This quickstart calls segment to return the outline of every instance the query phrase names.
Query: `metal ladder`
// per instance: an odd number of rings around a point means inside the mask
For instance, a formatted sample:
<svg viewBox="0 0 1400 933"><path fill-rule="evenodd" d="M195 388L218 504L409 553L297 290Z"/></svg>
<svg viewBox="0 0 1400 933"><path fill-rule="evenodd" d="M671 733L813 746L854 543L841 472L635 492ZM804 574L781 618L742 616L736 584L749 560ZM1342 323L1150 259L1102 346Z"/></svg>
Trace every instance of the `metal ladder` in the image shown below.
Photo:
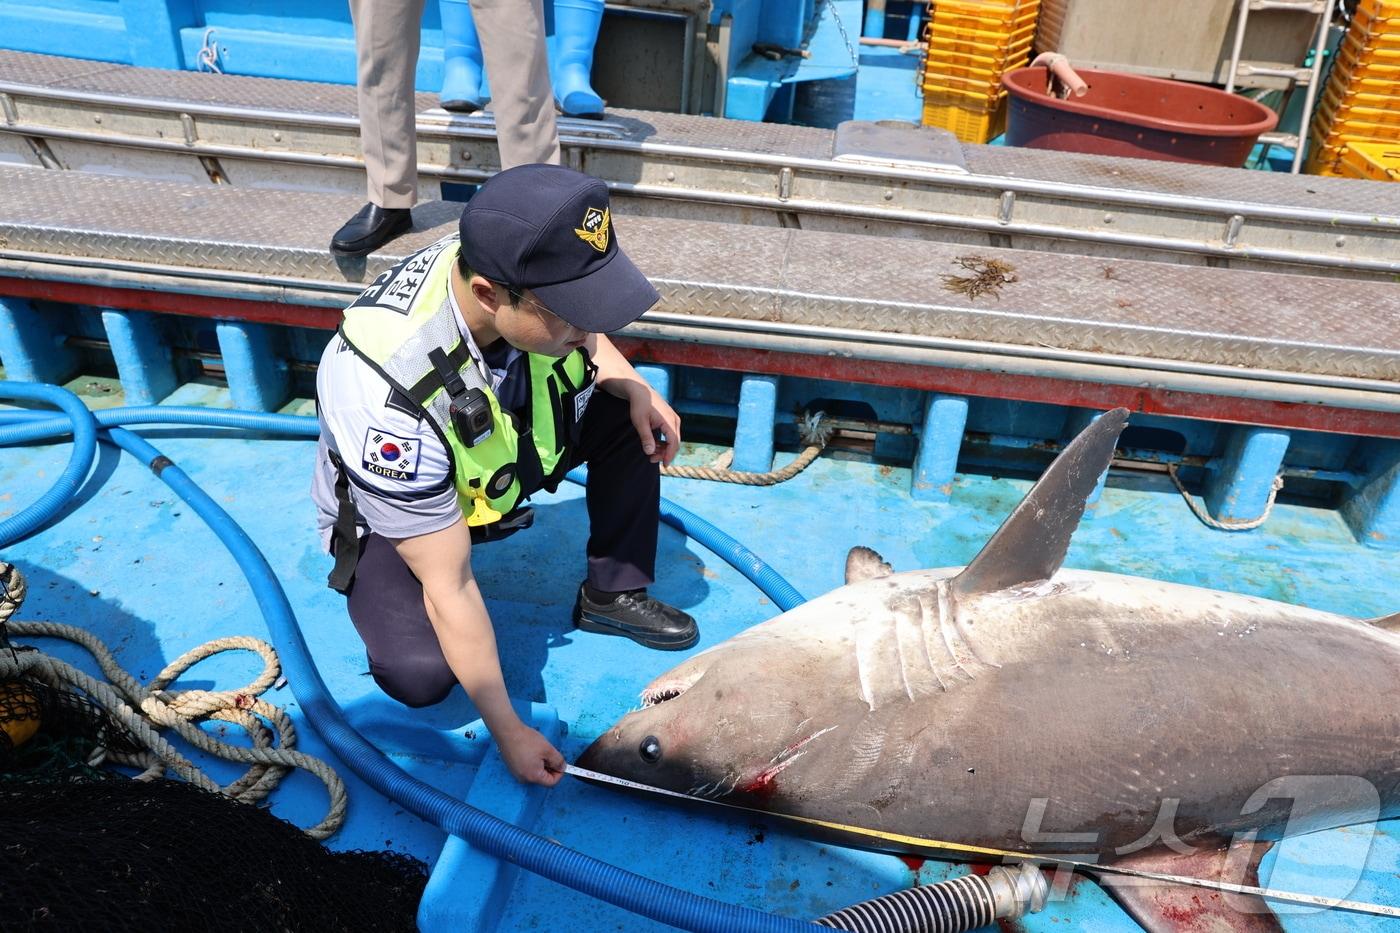
<svg viewBox="0 0 1400 933"><path fill-rule="evenodd" d="M1249 79L1255 77L1287 79L1290 83L1285 92L1283 111L1297 86L1304 86L1303 128L1307 125L1317 98L1324 52L1327 43L1328 29L1337 0L1240 0L1233 46L1225 89L1232 94L1238 85L1255 86ZM1311 67L1282 68L1240 60L1250 11L1281 10L1314 16L1317 20ZM1262 134L1258 140L1266 145L1283 145L1294 149L1294 156L1290 171L1294 174L1300 173L1304 152L1304 132L1301 126L1299 133L1273 132Z"/></svg>

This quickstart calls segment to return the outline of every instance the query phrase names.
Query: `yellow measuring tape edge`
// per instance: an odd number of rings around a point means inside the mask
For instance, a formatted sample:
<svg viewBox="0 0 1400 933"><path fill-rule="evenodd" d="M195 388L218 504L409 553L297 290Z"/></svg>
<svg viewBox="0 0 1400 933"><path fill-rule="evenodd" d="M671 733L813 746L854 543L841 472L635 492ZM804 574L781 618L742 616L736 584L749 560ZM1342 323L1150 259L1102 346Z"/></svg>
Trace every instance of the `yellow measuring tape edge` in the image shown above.
<svg viewBox="0 0 1400 933"><path fill-rule="evenodd" d="M763 810L723 801L697 797L612 776L566 764L565 773L584 779L651 794L718 806L728 809L805 824L846 834L917 849L931 849L964 855L1005 860L1051 864L1089 872L1109 873L1165 883L1207 888L1232 893L1258 896L1275 901L1382 916L1400 918L1400 907L1297 893L1220 881L1146 871L1052 856L1042 856L1009 850L911 836L796 815Z"/></svg>

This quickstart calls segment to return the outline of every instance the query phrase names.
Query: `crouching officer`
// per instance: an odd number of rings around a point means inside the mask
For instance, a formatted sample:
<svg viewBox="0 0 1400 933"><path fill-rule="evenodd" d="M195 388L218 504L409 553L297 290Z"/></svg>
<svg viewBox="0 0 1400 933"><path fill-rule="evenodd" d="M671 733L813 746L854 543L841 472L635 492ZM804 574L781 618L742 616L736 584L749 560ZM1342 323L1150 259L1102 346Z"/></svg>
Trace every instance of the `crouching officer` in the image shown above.
<svg viewBox="0 0 1400 933"><path fill-rule="evenodd" d="M517 779L551 785L562 777L563 759L544 737L517 718L505 691L492 624L471 568L471 548L530 525L526 497L541 488L553 490L570 467L589 463L587 573L574 606L574 621L585 631L624 636L648 647L675 651L695 644L699 633L692 617L647 595L654 573L659 513L659 463L671 463L680 444L679 419L603 335L639 318L660 296L617 245L604 183L558 165L530 164L504 171L483 185L462 213L459 234L422 249L383 274L350 306L322 358L317 379L320 438L313 490L323 540L336 558L329 584L346 595L350 618L366 646L372 675L385 692L411 707L439 703L458 682L467 690Z"/></svg>

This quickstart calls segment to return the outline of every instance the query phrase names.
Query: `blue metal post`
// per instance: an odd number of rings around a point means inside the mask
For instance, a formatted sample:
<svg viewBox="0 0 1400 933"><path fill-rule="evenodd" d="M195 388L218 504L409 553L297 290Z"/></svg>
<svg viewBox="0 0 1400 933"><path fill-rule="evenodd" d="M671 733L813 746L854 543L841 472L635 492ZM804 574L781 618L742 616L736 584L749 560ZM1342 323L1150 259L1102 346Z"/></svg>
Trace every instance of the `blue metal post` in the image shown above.
<svg viewBox="0 0 1400 933"><path fill-rule="evenodd" d="M80 363L80 357L76 351L65 345L65 336L56 324L55 316L36 309L28 300L0 296L0 361L6 369L6 378L17 381L62 383L76 373Z"/></svg>
<svg viewBox="0 0 1400 933"><path fill-rule="evenodd" d="M155 405L175 390L178 381L171 351L161 336L155 317L147 313L102 308L102 320L122 385L127 405Z"/></svg>
<svg viewBox="0 0 1400 933"><path fill-rule="evenodd" d="M772 469L778 383L778 377L746 373L742 378L736 427L732 468L739 471L766 472Z"/></svg>
<svg viewBox="0 0 1400 933"><path fill-rule="evenodd" d="M192 0L120 0L120 9L125 22L131 63L138 66L177 69L185 68L180 36L180 28L194 24L195 18Z"/></svg>
<svg viewBox="0 0 1400 933"><path fill-rule="evenodd" d="M945 502L951 498L958 457L967 421L969 403L966 398L931 393L926 403L918 448L914 464L911 496L918 500Z"/></svg>
<svg viewBox="0 0 1400 933"><path fill-rule="evenodd" d="M457 836L449 836L435 865L419 905L417 918L419 929L427 933L438 931L490 931L497 928L520 868L478 850ZM514 825L528 829L536 822L547 788L523 784L512 776L494 744L480 765L466 797L466 802ZM552 744L559 745L564 731L554 708L532 703L528 711L521 709L522 716Z"/></svg>
<svg viewBox="0 0 1400 933"><path fill-rule="evenodd" d="M672 401L672 387L670 367L656 364L642 364L635 367L636 372L664 399L669 403Z"/></svg>
<svg viewBox="0 0 1400 933"><path fill-rule="evenodd" d="M1394 444L1373 474L1341 506L1341 514L1360 542L1367 545L1387 549L1400 550L1400 444Z"/></svg>
<svg viewBox="0 0 1400 933"><path fill-rule="evenodd" d="M922 15L924 4L915 0L911 5L906 36L906 40L910 42L919 42L922 38L922 28L923 24Z"/></svg>
<svg viewBox="0 0 1400 933"><path fill-rule="evenodd" d="M1290 439L1288 431L1241 426L1233 431L1227 443L1226 450L1207 481L1204 493L1205 504L1211 515L1221 521L1250 521L1260 517L1267 506L1274 481L1281 469Z"/></svg>
<svg viewBox="0 0 1400 933"><path fill-rule="evenodd" d="M235 407L261 411L275 411L287 400L290 387L288 368L275 351L271 331L264 325L226 321L216 324L216 333L230 391Z"/></svg>
<svg viewBox="0 0 1400 933"><path fill-rule="evenodd" d="M868 2L862 30L862 36L880 38L884 38L885 22L885 2L881 0L874 0L874 2Z"/></svg>

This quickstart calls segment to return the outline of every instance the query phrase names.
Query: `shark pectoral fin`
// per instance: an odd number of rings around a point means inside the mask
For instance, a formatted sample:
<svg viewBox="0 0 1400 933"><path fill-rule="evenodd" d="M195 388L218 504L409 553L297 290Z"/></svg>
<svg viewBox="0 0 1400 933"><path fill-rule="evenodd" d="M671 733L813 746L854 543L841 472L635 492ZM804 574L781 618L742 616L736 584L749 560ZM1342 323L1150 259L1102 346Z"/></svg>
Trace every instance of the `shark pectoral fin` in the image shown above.
<svg viewBox="0 0 1400 933"><path fill-rule="evenodd" d="M1389 615L1370 619L1369 623L1380 628L1396 634L1400 634L1400 612ZM849 557L848 559L848 569L849 567Z"/></svg>
<svg viewBox="0 0 1400 933"><path fill-rule="evenodd" d="M1127 424L1128 410L1120 408L1102 414L1065 447L971 563L950 583L954 597L967 597L1047 580L1059 569L1068 550L1070 538L1084 514L1087 501L1111 463L1119 435Z"/></svg>
<svg viewBox="0 0 1400 933"><path fill-rule="evenodd" d="M864 546L855 546L848 552L845 569L845 581L847 585L861 581L889 576L894 570L876 551Z"/></svg>
<svg viewBox="0 0 1400 933"><path fill-rule="evenodd" d="M1200 930L1215 933L1282 933L1283 928L1265 901L1254 895L1237 894L1196 886L1174 884L1102 871L1093 877L1119 905L1149 933L1179 933L1183 930ZM1259 887L1257 872L1259 863L1273 843L1258 842L1182 855L1159 851L1131 856L1114 862L1117 867Z"/></svg>

